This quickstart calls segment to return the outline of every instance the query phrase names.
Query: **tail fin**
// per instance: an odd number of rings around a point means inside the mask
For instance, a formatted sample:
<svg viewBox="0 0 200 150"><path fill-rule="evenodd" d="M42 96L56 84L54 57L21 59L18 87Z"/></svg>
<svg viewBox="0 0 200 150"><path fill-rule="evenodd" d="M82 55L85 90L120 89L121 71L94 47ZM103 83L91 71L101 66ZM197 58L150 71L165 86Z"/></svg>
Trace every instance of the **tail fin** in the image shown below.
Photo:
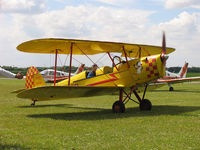
<svg viewBox="0 0 200 150"><path fill-rule="evenodd" d="M84 70L85 64L81 64L81 66L76 70L75 74L78 74Z"/></svg>
<svg viewBox="0 0 200 150"><path fill-rule="evenodd" d="M187 73L188 65L188 63L186 61L183 67L182 67L179 73L178 73L181 78L185 78Z"/></svg>
<svg viewBox="0 0 200 150"><path fill-rule="evenodd" d="M45 82L42 76L37 69L33 66L31 66L28 70L27 72L25 82L26 80L25 87L26 88L32 88L41 86L45 86Z"/></svg>

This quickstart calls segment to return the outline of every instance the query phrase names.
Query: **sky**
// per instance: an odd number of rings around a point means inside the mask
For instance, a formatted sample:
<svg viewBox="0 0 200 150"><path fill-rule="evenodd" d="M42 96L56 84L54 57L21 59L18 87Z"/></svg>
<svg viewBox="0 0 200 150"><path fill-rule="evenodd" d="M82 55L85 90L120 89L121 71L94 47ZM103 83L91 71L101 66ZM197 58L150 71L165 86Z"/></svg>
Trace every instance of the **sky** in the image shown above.
<svg viewBox="0 0 200 150"><path fill-rule="evenodd" d="M37 66L44 66L46 67L54 65L54 56L45 54L33 54L20 52L16 48L20 43L34 39L45 38L63 38L105 41L120 42L151 45L155 45L160 46L162 42L162 31L165 31L166 35L166 43L168 47L172 47L176 49L176 52L170 54L167 63L167 67L176 66L182 66L185 61L189 62L189 66L196 67L200 67L200 50L199 46L200 42L200 0L115 0L0 0L0 66L6 65L13 66L27 67L32 65ZM102 55L88 57L103 66L109 64L108 56ZM81 63L84 63L89 66L93 63L86 57L78 56L74 56L73 63L72 65L77 66ZM59 59L58 65L69 65L69 58L65 55L61 55Z"/></svg>

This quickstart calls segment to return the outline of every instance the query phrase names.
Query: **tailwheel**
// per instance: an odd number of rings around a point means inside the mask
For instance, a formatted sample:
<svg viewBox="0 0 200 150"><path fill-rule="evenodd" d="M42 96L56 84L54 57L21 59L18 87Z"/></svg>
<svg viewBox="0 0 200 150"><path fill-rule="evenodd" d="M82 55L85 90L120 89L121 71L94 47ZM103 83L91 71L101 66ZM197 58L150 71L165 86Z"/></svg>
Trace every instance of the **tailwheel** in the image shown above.
<svg viewBox="0 0 200 150"><path fill-rule="evenodd" d="M151 102L147 99L143 99L140 103L140 109L141 111L146 110L151 110L152 106Z"/></svg>
<svg viewBox="0 0 200 150"><path fill-rule="evenodd" d="M175 88L171 87L170 86L169 91L174 91L174 89Z"/></svg>
<svg viewBox="0 0 200 150"><path fill-rule="evenodd" d="M35 106L35 104L36 100L31 100L34 102L30 104L32 105L30 106Z"/></svg>
<svg viewBox="0 0 200 150"><path fill-rule="evenodd" d="M112 109L113 113L124 113L125 111L125 106L123 102L121 101L117 101L113 104Z"/></svg>

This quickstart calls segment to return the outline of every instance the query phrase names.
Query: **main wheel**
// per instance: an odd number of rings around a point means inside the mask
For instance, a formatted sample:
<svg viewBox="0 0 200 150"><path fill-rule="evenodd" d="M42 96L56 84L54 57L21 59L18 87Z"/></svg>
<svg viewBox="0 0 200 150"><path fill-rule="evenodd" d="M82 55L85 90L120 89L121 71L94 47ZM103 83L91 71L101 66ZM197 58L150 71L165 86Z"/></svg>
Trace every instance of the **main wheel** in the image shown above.
<svg viewBox="0 0 200 150"><path fill-rule="evenodd" d="M123 102L121 101L117 101L113 104L112 109L113 113L124 113L125 111L125 106Z"/></svg>
<svg viewBox="0 0 200 150"><path fill-rule="evenodd" d="M173 87L171 87L170 86L169 91L174 91Z"/></svg>
<svg viewBox="0 0 200 150"><path fill-rule="evenodd" d="M147 99L145 99L141 101L140 106L139 106L141 111L146 110L151 110L152 106L151 102Z"/></svg>

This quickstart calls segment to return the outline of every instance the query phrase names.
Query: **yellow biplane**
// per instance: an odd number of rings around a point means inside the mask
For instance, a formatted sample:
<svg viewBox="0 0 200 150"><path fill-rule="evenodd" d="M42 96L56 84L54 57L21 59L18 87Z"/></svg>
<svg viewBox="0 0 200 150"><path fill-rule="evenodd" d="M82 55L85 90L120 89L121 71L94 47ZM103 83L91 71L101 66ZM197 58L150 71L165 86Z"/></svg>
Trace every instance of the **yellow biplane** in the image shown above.
<svg viewBox="0 0 200 150"><path fill-rule="evenodd" d="M152 106L151 102L147 99L145 99L145 95L147 87L150 82L165 76L165 66L168 55L176 49L172 48L166 48L165 39L165 34L163 33L162 47L156 46L133 44L110 42L80 40L68 39L57 39L53 38L45 39L38 39L25 42L16 47L19 51L31 53L38 53L55 54L55 71L57 64L57 54L70 54L69 74L69 78L57 83L55 81L51 87L46 85L43 78L35 67L31 66L27 73L25 89L19 90L17 92L17 97L30 99L34 102L30 105L35 105L35 101L51 100L67 98L85 97L107 95L119 94L119 99L113 104L112 109L114 113L123 113L125 110L125 105L130 99L139 104L140 110L151 110ZM102 53L107 53L108 57L112 61L113 67L106 66L96 69L96 76L91 78L87 78L87 71L84 71L74 76L71 76L72 55L92 55L99 54ZM144 87L144 92L142 97L139 96L137 92L137 87ZM119 56L111 57L111 53L121 53L121 57L124 57L125 61L119 61L121 60ZM133 100L131 97L132 92L134 94L138 101ZM56 73L53 78L56 79ZM117 59L119 62L115 63Z"/></svg>

